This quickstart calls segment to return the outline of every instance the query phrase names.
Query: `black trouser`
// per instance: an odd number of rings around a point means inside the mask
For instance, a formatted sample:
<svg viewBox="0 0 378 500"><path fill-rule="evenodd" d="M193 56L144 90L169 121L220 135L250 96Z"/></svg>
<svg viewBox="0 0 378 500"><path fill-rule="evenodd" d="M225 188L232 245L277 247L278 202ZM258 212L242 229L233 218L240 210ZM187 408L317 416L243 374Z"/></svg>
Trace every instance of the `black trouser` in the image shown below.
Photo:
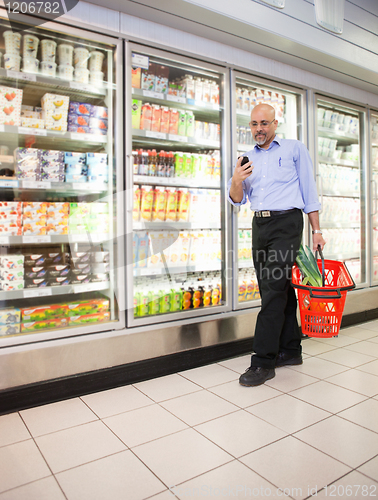
<svg viewBox="0 0 378 500"><path fill-rule="evenodd" d="M303 215L300 209L288 213L264 218L254 217L252 223L252 254L261 296L261 309L258 315L255 331L253 346L255 353L252 357L251 366L259 366L273 369L278 352L284 352L298 357L301 353L301 336L296 316L297 306L297 299L291 283L291 269L294 263L301 243L303 228Z"/></svg>

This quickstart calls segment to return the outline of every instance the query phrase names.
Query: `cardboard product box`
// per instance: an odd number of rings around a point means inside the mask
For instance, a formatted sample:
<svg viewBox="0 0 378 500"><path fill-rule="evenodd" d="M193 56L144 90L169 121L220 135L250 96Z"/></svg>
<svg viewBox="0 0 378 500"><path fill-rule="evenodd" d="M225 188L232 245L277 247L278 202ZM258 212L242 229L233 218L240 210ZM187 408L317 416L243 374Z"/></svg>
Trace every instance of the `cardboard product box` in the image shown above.
<svg viewBox="0 0 378 500"><path fill-rule="evenodd" d="M50 161L56 162L60 164L64 164L65 157L65 153L63 151L57 150L38 149L38 157L40 162L52 162Z"/></svg>
<svg viewBox="0 0 378 500"><path fill-rule="evenodd" d="M93 106L92 104L81 102L70 102L69 107L69 114L73 113L77 115L90 116Z"/></svg>
<svg viewBox="0 0 378 500"><path fill-rule="evenodd" d="M24 266L24 255L18 255L9 254L5 255L0 255L0 268L7 269L23 268Z"/></svg>
<svg viewBox="0 0 378 500"><path fill-rule="evenodd" d="M39 180L39 168L38 153L38 149L32 148L22 148L20 147L15 149L14 154L15 169L15 173L16 177L20 179L35 180Z"/></svg>
<svg viewBox="0 0 378 500"><path fill-rule="evenodd" d="M139 67L137 68L132 68L132 87L135 88L141 88L141 68Z"/></svg>
<svg viewBox="0 0 378 500"><path fill-rule="evenodd" d="M155 87L156 65L155 63L150 63L148 69L144 69L144 67L141 71L141 88L145 90L155 91Z"/></svg>
<svg viewBox="0 0 378 500"><path fill-rule="evenodd" d="M15 291L24 289L24 284L25 286L24 280L16 281L7 281L3 280L1 281L0 282L0 289L4 291Z"/></svg>
<svg viewBox="0 0 378 500"><path fill-rule="evenodd" d="M13 281L22 281L24 278L24 268L17 268L13 269L0 269L0 280L12 282Z"/></svg>
<svg viewBox="0 0 378 500"><path fill-rule="evenodd" d="M49 206L49 202L23 202L23 213L26 214L26 212L34 210L42 214L46 214Z"/></svg>
<svg viewBox="0 0 378 500"><path fill-rule="evenodd" d="M70 219L72 215L72 217L85 215L91 212L91 206L95 203L75 202L71 202L70 205L70 213L69 211Z"/></svg>
<svg viewBox="0 0 378 500"><path fill-rule="evenodd" d="M0 309L0 325L5 325L17 323L20 323L21 319L21 310L18 308L6 308L4 309Z"/></svg>
<svg viewBox="0 0 378 500"><path fill-rule="evenodd" d="M23 93L23 90L4 86L0 86L0 123L3 124L19 126L21 119L21 105Z"/></svg>
<svg viewBox="0 0 378 500"><path fill-rule="evenodd" d="M89 128L89 133L93 135L107 135L107 129L95 128Z"/></svg>
<svg viewBox="0 0 378 500"><path fill-rule="evenodd" d="M110 321L110 312L101 312L103 313L90 314L78 316L70 316L69 321L71 326L90 324L94 324L99 322Z"/></svg>
<svg viewBox="0 0 378 500"><path fill-rule="evenodd" d="M65 176L64 171L58 173L45 171L41 171L40 176L40 181L53 182L65 182Z"/></svg>
<svg viewBox="0 0 378 500"><path fill-rule="evenodd" d="M20 323L11 323L13 324L1 325L0 326L0 335L15 335L20 333Z"/></svg>
<svg viewBox="0 0 378 500"><path fill-rule="evenodd" d="M72 125L68 125L68 129L67 127L68 132L79 133L83 133L89 134L90 132L90 131L89 127L77 125L70 124Z"/></svg>
<svg viewBox="0 0 378 500"><path fill-rule="evenodd" d="M72 285L81 284L90 283L90 275L88 274L72 274L71 277L71 283Z"/></svg>
<svg viewBox="0 0 378 500"><path fill-rule="evenodd" d="M90 116L95 118L108 119L108 107L96 106L93 105L91 110L90 112Z"/></svg>
<svg viewBox="0 0 378 500"><path fill-rule="evenodd" d="M63 277L67 277L70 273L70 264L69 263L56 266L47 266L46 269L46 274L48 278Z"/></svg>
<svg viewBox="0 0 378 500"><path fill-rule="evenodd" d="M55 131L66 132L68 128L67 120L62 119L62 120L57 121L57 120L50 119L46 119L45 122L45 126L46 130L51 130Z"/></svg>
<svg viewBox="0 0 378 500"><path fill-rule="evenodd" d="M60 318L68 316L69 309L67 304L54 304L50 305L43 305L35 307L29 307L21 308L21 321L24 322L36 321L40 321L48 319Z"/></svg>
<svg viewBox="0 0 378 500"><path fill-rule="evenodd" d="M0 223L0 235L8 237L13 236L21 236L22 234L22 226L19 224L11 222L3 222L5 223Z"/></svg>
<svg viewBox="0 0 378 500"><path fill-rule="evenodd" d="M28 224L38 225L39 226L46 226L47 216L47 214L45 214L37 213L34 209L23 214L22 219L22 225L25 226Z"/></svg>
<svg viewBox="0 0 378 500"><path fill-rule="evenodd" d="M71 284L71 280L70 277L64 276L60 277L51 277L47 279L47 282L48 286L54 287L57 286L66 286Z"/></svg>
<svg viewBox="0 0 378 500"><path fill-rule="evenodd" d="M48 286L47 280L44 278L37 278L35 279L25 279L25 283L24 284L26 289L30 289L43 288L47 286Z"/></svg>
<svg viewBox="0 0 378 500"><path fill-rule="evenodd" d="M108 129L108 120L100 118L91 117L89 121L89 127L92 129L98 129L102 131L107 131Z"/></svg>
<svg viewBox="0 0 378 500"><path fill-rule="evenodd" d="M24 236L38 236L45 235L47 234L46 227L47 226L42 226L38 224L32 223L25 223L23 226L22 231Z"/></svg>
<svg viewBox="0 0 378 500"><path fill-rule="evenodd" d="M68 225L64 225L59 223L60 222L49 221L46 226L46 233L49 235L65 235L69 234L69 229Z"/></svg>
<svg viewBox="0 0 378 500"><path fill-rule="evenodd" d="M46 264L47 266L56 265L64 265L70 262L70 254L67 252L51 252L51 251L46 253Z"/></svg>
<svg viewBox="0 0 378 500"><path fill-rule="evenodd" d="M89 263L91 260L91 252L71 252L71 260L76 263Z"/></svg>
<svg viewBox="0 0 378 500"><path fill-rule="evenodd" d="M96 274L91 274L89 275L91 284L92 283L105 282L107 282L109 281L109 274L107 273L94 273Z"/></svg>
<svg viewBox="0 0 378 500"><path fill-rule="evenodd" d="M168 91L169 73L169 67L160 65L156 65L155 86L155 90L156 92L165 93Z"/></svg>
<svg viewBox="0 0 378 500"><path fill-rule="evenodd" d="M24 264L25 268L34 268L43 266L47 265L47 255L45 254L39 253L41 254L26 254L24 257Z"/></svg>
<svg viewBox="0 0 378 500"><path fill-rule="evenodd" d="M36 279L43 278L47 275L47 271L46 267L42 266L38 266L40 267L25 268L24 273L24 278L27 279Z"/></svg>
<svg viewBox="0 0 378 500"><path fill-rule="evenodd" d="M69 203L67 202L50 202L47 211L47 215L49 219L61 219L62 217L67 218L67 222L68 221L69 211Z"/></svg>
<svg viewBox="0 0 378 500"><path fill-rule="evenodd" d="M64 152L64 163L67 164L75 164L80 163L84 165L86 162L86 153L72 152Z"/></svg>
<svg viewBox="0 0 378 500"><path fill-rule="evenodd" d="M69 105L69 97L67 96L55 94L45 93L41 100L41 104L44 111L59 111L63 112L68 111Z"/></svg>
<svg viewBox="0 0 378 500"><path fill-rule="evenodd" d="M39 111L29 110L25 110L23 104L21 107L21 123L23 118L37 119L41 119L41 114ZM32 107L31 107L32 109L34 108Z"/></svg>
<svg viewBox="0 0 378 500"><path fill-rule="evenodd" d="M73 278L80 275L86 275L91 273L92 271L91 265L88 263L80 263L78 264L72 264L71 271L71 275Z"/></svg>
<svg viewBox="0 0 378 500"><path fill-rule="evenodd" d="M21 213L6 212L4 213L0 213L0 222L4 224L10 223L15 224L21 224L22 218L22 217Z"/></svg>
<svg viewBox="0 0 378 500"><path fill-rule="evenodd" d="M69 326L69 318L57 318L55 319L47 319L42 321L34 322L25 322L21 323L21 333L32 332L37 332L43 330L60 328L64 328Z"/></svg>
<svg viewBox="0 0 378 500"><path fill-rule="evenodd" d="M70 183L86 183L88 180L86 175L78 174L67 174L66 172L65 177L65 182Z"/></svg>
<svg viewBox="0 0 378 500"><path fill-rule="evenodd" d="M15 214L23 212L22 211L22 202L18 201L19 202L8 202L0 201L0 214L7 213L11 213Z"/></svg>
<svg viewBox="0 0 378 500"><path fill-rule="evenodd" d="M109 311L109 299L105 298L95 298L97 299L92 299L72 302L68 304L68 316L76 316L101 313Z"/></svg>
<svg viewBox="0 0 378 500"><path fill-rule="evenodd" d="M89 127L90 121L90 116L88 115L82 115L74 113L69 113L68 116L68 124L69 126L73 125L83 127Z"/></svg>
<svg viewBox="0 0 378 500"><path fill-rule="evenodd" d="M21 117L21 125L22 127L26 127L40 129L44 129L45 127L45 122L44 120L39 118L25 117Z"/></svg>

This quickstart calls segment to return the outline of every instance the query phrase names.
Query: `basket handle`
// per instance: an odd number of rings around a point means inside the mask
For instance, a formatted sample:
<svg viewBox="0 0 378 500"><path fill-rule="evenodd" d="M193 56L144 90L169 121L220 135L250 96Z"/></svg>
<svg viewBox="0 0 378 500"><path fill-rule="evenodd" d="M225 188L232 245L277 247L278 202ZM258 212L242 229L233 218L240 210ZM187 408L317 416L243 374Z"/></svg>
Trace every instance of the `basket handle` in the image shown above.
<svg viewBox="0 0 378 500"><path fill-rule="evenodd" d="M319 243L316 251L315 254L315 258L317 261L317 253L319 252L322 264L322 287L326 286L325 285L325 269L324 258L322 250L320 245Z"/></svg>
<svg viewBox="0 0 378 500"><path fill-rule="evenodd" d="M341 294L339 289L333 290L328 290L326 295L319 294L319 295L314 293L314 292L310 287L309 292L309 294L311 298L315 298L326 299L330 300L331 299L339 299L341 298ZM333 292L337 293L336 294L331 296L329 294Z"/></svg>

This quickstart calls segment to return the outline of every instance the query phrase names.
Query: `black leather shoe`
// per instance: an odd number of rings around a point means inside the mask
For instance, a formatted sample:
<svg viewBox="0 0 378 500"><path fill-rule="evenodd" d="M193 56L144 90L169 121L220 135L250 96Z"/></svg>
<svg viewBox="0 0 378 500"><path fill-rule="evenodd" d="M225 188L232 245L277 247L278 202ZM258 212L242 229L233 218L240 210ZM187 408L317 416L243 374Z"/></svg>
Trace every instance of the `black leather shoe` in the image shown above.
<svg viewBox="0 0 378 500"><path fill-rule="evenodd" d="M247 369L245 373L241 375L239 379L239 383L244 386L257 386L262 384L266 381L275 377L275 372L274 368L270 369L269 368L255 367L254 366Z"/></svg>
<svg viewBox="0 0 378 500"><path fill-rule="evenodd" d="M303 363L303 360L301 355L297 356L298 357L293 357L289 354L281 352L277 355L276 362L276 367L279 367L293 365L299 365Z"/></svg>

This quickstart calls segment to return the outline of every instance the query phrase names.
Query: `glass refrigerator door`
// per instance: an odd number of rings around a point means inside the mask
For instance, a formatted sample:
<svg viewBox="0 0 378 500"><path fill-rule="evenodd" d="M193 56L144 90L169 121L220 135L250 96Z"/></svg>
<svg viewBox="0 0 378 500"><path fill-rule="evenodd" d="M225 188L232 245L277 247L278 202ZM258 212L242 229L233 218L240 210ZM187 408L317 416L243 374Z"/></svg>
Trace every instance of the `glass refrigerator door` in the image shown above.
<svg viewBox="0 0 378 500"><path fill-rule="evenodd" d="M372 272L372 283L376 285L378 284L378 112L371 112L370 119L371 152L371 167L372 201L373 205L372 210L372 255L373 259Z"/></svg>
<svg viewBox="0 0 378 500"><path fill-rule="evenodd" d="M233 131L234 140L233 159L234 165L237 158L253 148L255 144L249 124L253 107L260 103L266 103L271 105L275 108L278 125L276 132L279 137L289 139L298 139L303 141L304 137L302 110L303 94L295 93L292 89L267 85L265 81L253 79L249 80L244 76L235 77L234 109L236 109ZM235 271L234 292L235 299L234 308L244 308L259 305L260 294L252 260L252 232L251 223L253 214L248 201L239 208L234 207L236 227L234 265Z"/></svg>
<svg viewBox="0 0 378 500"><path fill-rule="evenodd" d="M366 281L366 257L365 178L362 159L362 134L364 119L364 111L355 107L342 105L335 101L327 100L317 97L317 160L318 166L317 173L319 190L321 194L322 208L320 214L320 226L323 231L323 236L327 243L324 250L325 257L330 259L344 261L356 284L360 284Z"/></svg>
<svg viewBox="0 0 378 500"><path fill-rule="evenodd" d="M5 50L4 67L0 69L0 298L0 345L9 345L119 328L123 326L117 306L117 275L118 257L115 192L122 189L122 177L115 171L120 159L117 149L119 142L114 133L114 124L121 118L114 116L118 80L115 62L122 54L119 42L102 36L90 41L90 34L72 29L67 33L62 33L59 26L49 22L48 29L20 25L21 31L10 31L8 21L0 20L0 47Z"/></svg>
<svg viewBox="0 0 378 500"><path fill-rule="evenodd" d="M129 325L163 321L224 311L227 305L224 275L226 235L224 184L227 180L222 166L226 152L226 146L223 139L224 121L225 70L158 51L132 46L128 70L131 84L130 103L127 108L132 130L132 140L128 180L128 187L133 185L132 202L133 256L127 260L133 263L132 286L128 286Z"/></svg>

